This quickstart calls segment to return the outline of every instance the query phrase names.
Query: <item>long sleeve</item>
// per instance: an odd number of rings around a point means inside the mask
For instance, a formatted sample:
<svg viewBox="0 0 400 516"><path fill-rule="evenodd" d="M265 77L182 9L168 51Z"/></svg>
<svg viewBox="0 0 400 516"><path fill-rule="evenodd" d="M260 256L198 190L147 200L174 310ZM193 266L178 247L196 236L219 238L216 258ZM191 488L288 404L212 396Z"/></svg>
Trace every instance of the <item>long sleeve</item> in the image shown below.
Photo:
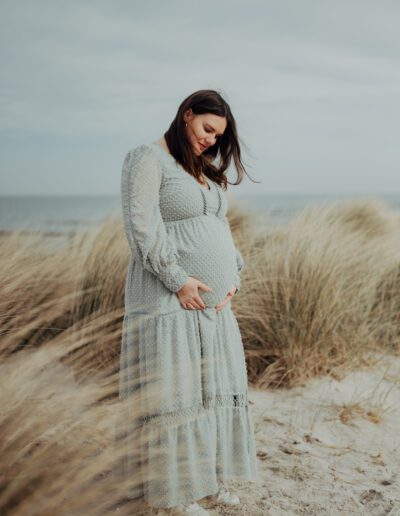
<svg viewBox="0 0 400 516"><path fill-rule="evenodd" d="M239 292L240 288L241 273L244 267L245 263L243 258L238 248L235 245L235 254L237 267L237 271L234 282L234 285ZM227 216L224 216L222 219L224 223L228 226L228 227L230 231L230 225Z"/></svg>
<svg viewBox="0 0 400 516"><path fill-rule="evenodd" d="M236 246L235 248L236 254L237 272L235 280L235 285L238 292L240 289L240 287L241 273L244 267L244 260L238 248Z"/></svg>
<svg viewBox="0 0 400 516"><path fill-rule="evenodd" d="M161 183L162 174L158 164L157 157L149 146L142 144L130 150L127 154L123 164L121 182L121 193L124 228L133 254L138 257L145 269L157 276L167 289L175 293L182 287L189 277L187 273L177 262L178 254L174 245L168 236L160 210L159 201L159 191Z"/></svg>

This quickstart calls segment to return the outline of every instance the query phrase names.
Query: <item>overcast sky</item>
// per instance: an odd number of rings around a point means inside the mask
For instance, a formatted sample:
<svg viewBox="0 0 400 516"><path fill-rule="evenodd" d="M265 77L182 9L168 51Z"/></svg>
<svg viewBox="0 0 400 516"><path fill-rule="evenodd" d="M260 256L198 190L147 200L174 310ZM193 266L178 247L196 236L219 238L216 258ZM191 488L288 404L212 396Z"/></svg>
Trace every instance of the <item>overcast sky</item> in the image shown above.
<svg viewBox="0 0 400 516"><path fill-rule="evenodd" d="M281 0L123 1L0 1L0 68L1 194L119 194L121 166L126 152L134 146L158 139L169 126L181 101L196 89L211 88L219 90L230 104L238 126L244 163L250 176L261 183L255 184L246 176L240 186L230 189L236 193L400 193L400 146L398 142L400 115L400 2L387 0ZM235 179L235 170L231 167L228 178Z"/></svg>

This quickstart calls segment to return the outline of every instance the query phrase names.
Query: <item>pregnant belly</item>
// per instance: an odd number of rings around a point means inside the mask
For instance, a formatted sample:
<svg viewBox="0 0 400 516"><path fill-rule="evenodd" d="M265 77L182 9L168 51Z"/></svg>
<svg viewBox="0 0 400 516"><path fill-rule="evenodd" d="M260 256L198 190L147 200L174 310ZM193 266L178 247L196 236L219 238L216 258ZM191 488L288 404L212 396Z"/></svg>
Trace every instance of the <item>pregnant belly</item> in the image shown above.
<svg viewBox="0 0 400 516"><path fill-rule="evenodd" d="M199 294L207 307L214 307L224 299L234 284L237 268L234 242L229 228L215 216L206 216L187 219L174 228L174 237L179 257L178 262L190 276L194 277L213 289L207 292L199 288Z"/></svg>

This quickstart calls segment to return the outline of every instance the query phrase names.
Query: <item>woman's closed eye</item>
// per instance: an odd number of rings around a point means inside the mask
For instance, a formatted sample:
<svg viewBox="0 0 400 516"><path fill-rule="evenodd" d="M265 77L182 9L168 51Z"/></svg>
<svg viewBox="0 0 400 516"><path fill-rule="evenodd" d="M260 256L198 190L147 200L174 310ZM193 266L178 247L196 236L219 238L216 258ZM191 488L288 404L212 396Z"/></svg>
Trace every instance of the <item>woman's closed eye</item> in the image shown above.
<svg viewBox="0 0 400 516"><path fill-rule="evenodd" d="M206 128L205 129L207 133L212 133L213 131ZM216 140L217 139L221 136L217 134L215 136Z"/></svg>

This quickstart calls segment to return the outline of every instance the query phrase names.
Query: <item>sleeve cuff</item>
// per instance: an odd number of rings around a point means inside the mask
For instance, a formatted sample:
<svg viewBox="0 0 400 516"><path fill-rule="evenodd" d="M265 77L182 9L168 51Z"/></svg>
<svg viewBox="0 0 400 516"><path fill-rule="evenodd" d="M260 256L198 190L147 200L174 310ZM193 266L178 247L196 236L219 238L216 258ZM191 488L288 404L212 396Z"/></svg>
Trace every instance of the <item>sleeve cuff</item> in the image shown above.
<svg viewBox="0 0 400 516"><path fill-rule="evenodd" d="M164 284L169 290L175 293L179 291L189 278L189 276L187 272L180 268L176 271L176 273L172 275L169 275L169 277L165 279Z"/></svg>
<svg viewBox="0 0 400 516"><path fill-rule="evenodd" d="M240 291L240 274L238 274L240 273L236 274L235 278L234 285L235 286L237 290L236 289L236 293Z"/></svg>

